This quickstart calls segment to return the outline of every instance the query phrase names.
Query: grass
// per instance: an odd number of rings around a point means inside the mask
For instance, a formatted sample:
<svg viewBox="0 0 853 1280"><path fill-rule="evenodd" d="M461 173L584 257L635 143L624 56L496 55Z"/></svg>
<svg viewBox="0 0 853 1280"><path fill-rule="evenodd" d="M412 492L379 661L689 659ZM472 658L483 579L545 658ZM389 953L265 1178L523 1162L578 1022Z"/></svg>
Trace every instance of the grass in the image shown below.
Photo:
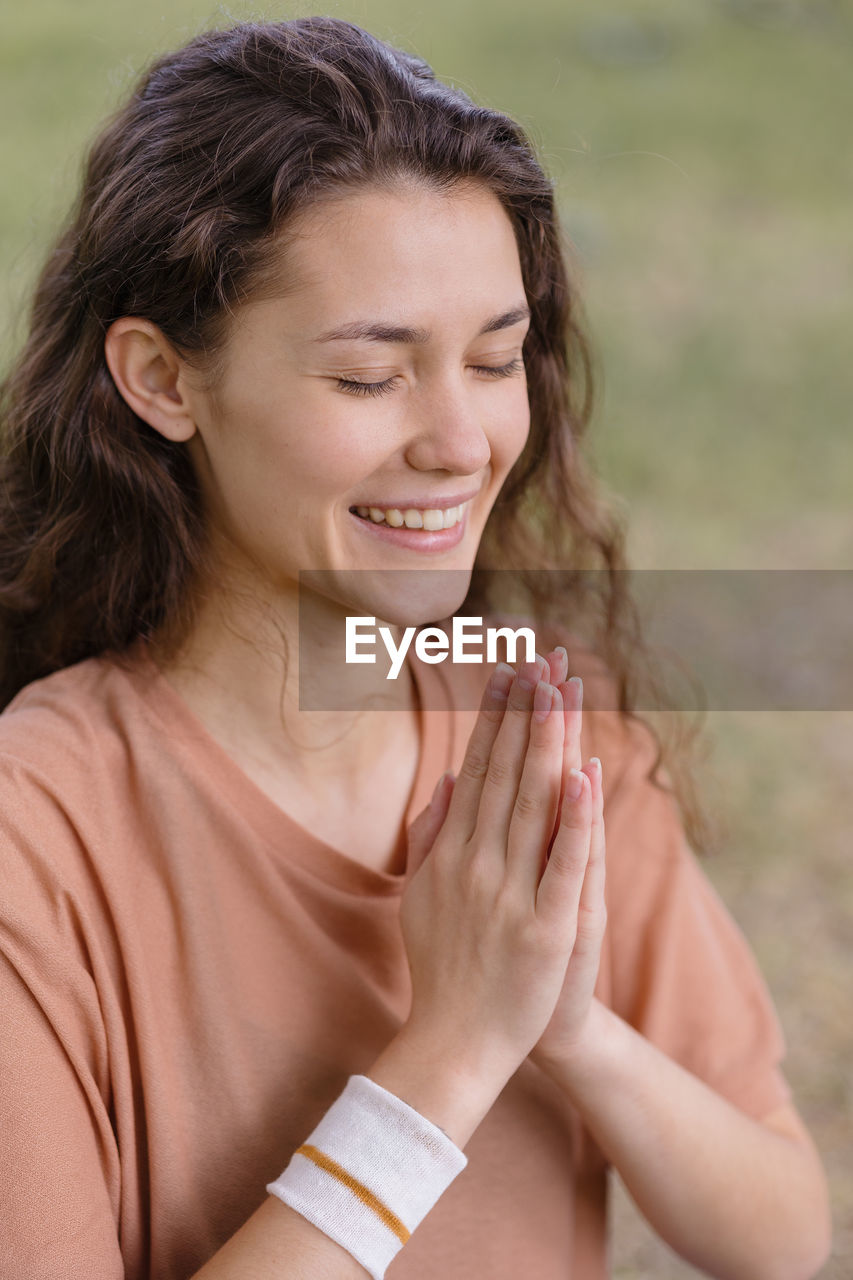
<svg viewBox="0 0 853 1280"><path fill-rule="evenodd" d="M853 562L850 407L853 402L853 238L850 234L853 8L849 0L637 0L627 3L553 0L410 6L366 1L324 7L426 57L440 75L523 122L555 179L604 380L589 451L630 518L632 563L655 568L849 568ZM705 866L750 938L774 993L789 1042L788 1076L832 1175L838 1239L827 1276L847 1274L853 1254L853 1186L845 1153L853 1146L849 1065L853 1052L847 1012L853 973L849 942L853 892L847 867L853 822L848 781L853 761L853 713L713 713L708 722L716 753L703 781L728 817L727 850ZM74 187L83 145L149 57L215 22L316 12L311 5L221 8L191 0L143 6L124 0L46 0L16 7L6 0L0 66L3 189L0 195L0 319L7 356L21 332L22 305L34 270ZM693 1274L657 1242L621 1194L616 1201L615 1275L627 1278Z"/></svg>

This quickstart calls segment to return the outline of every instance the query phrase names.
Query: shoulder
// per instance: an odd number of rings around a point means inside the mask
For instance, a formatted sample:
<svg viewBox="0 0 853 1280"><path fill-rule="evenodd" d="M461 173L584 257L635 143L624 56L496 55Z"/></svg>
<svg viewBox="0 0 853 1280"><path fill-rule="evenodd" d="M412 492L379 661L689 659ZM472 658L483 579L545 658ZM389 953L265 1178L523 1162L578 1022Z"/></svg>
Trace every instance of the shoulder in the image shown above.
<svg viewBox="0 0 853 1280"><path fill-rule="evenodd" d="M110 658L91 658L26 685L0 714L0 861L5 882L25 895L27 885L34 894L49 891L51 896L90 880L93 854L115 829L132 759L131 740L145 719L144 703L129 659L126 666Z"/></svg>
<svg viewBox="0 0 853 1280"><path fill-rule="evenodd" d="M90 658L32 682L21 690L0 714L0 778L22 770L55 782L58 787L84 781L101 760L120 750L126 735L126 726L138 703L138 658L129 656Z"/></svg>

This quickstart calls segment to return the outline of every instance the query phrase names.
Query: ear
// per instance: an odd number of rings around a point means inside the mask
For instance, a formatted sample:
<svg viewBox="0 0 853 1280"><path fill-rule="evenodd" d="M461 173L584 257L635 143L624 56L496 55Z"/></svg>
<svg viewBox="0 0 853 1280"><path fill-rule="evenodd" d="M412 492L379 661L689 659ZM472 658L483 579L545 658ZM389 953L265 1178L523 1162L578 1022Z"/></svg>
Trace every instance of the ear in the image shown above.
<svg viewBox="0 0 853 1280"><path fill-rule="evenodd" d="M189 440L197 430L187 394L183 363L168 340L156 325L142 318L122 317L111 325L105 336L105 356L110 373L121 396L138 416L168 439L178 442Z"/></svg>

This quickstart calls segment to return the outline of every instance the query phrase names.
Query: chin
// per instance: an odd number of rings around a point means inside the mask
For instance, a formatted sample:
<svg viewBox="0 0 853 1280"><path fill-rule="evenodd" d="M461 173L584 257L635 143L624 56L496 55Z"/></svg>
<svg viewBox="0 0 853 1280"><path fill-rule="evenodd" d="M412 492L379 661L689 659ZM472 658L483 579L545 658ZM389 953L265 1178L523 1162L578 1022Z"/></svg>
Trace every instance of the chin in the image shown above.
<svg viewBox="0 0 853 1280"><path fill-rule="evenodd" d="M454 569L422 569L398 571L375 571L385 579L375 585L380 589L368 593L364 601L366 614L390 625L419 627L443 620L455 614L464 601L469 589L472 571L471 567Z"/></svg>
<svg viewBox="0 0 853 1280"><path fill-rule="evenodd" d="M380 624L416 628L451 617L461 606L469 590L473 564L464 563L458 567L417 567L401 569L302 570L300 574L300 608L305 626L319 621L326 611L323 601L334 601L350 617L372 617Z"/></svg>

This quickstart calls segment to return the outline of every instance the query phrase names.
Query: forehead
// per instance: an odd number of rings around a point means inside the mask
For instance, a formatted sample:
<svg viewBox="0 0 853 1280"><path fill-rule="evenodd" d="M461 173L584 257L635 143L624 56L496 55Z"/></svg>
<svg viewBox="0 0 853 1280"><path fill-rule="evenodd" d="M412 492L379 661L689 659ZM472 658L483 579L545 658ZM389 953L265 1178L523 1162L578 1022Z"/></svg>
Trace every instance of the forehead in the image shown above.
<svg viewBox="0 0 853 1280"><path fill-rule="evenodd" d="M524 298L521 267L512 223L496 196L479 184L465 183L445 191L409 184L386 189L367 187L322 201L301 214L288 229L275 271L295 322L304 325L348 320L369 312L409 318L440 310L443 316L466 318L500 311Z"/></svg>

